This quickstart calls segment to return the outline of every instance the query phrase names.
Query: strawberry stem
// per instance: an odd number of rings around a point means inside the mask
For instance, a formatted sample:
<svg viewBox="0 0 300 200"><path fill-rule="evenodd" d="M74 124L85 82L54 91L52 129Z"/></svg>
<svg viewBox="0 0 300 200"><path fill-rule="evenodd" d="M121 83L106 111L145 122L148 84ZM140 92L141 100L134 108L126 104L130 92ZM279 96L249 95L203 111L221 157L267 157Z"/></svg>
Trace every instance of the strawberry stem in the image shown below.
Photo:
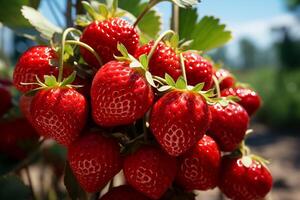
<svg viewBox="0 0 300 200"><path fill-rule="evenodd" d="M75 32L81 34L81 31L77 30L79 29L74 28L70 27L72 28L67 28L63 33L61 43L61 48L59 62L59 69L58 82L61 82L63 77L63 67L64 61L63 57L64 57L65 46L65 42L68 34L72 32Z"/></svg>
<svg viewBox="0 0 300 200"><path fill-rule="evenodd" d="M186 88L188 84L187 83L186 69L185 68L184 58L181 52L180 54L180 64L182 72L182 75L185 81L186 86Z"/></svg>
<svg viewBox="0 0 300 200"><path fill-rule="evenodd" d="M160 42L168 35L173 35L176 33L172 30L168 30L164 32L157 38L157 39L153 45L149 53L147 59L148 57L148 63L150 62L151 58L153 55L159 43Z"/></svg>
<svg viewBox="0 0 300 200"><path fill-rule="evenodd" d="M142 12L137 18L133 26L136 27L137 25L145 15L149 12L152 7L154 7L158 2L159 4L159 0L150 0L150 1L147 5L146 7Z"/></svg>
<svg viewBox="0 0 300 200"><path fill-rule="evenodd" d="M220 98L221 97L221 93L218 79L217 78L214 74L212 77L217 93L217 97Z"/></svg>
<svg viewBox="0 0 300 200"><path fill-rule="evenodd" d="M98 62L101 67L103 64L102 60L94 49L90 46L82 42L75 40L66 40L65 43L68 44L74 44L82 47L86 49L91 53L94 55Z"/></svg>

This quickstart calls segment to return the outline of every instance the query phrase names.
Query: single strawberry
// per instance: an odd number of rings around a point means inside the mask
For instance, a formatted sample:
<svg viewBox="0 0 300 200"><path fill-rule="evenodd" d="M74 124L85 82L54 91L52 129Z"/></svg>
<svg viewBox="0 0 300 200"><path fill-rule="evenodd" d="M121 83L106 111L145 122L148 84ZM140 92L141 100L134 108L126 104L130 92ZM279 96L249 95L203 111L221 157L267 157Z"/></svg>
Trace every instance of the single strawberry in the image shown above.
<svg viewBox="0 0 300 200"><path fill-rule="evenodd" d="M209 128L208 133L217 142L219 146L221 151L229 152L235 150L243 139L247 130L249 121L249 117L245 109L241 106L234 102L230 101L225 105L221 105L221 103L217 103L209 106L211 113L212 121Z"/></svg>
<svg viewBox="0 0 300 200"><path fill-rule="evenodd" d="M150 118L150 127L156 139L168 154L174 156L178 156L184 153L194 145L201 139L207 130L209 126L210 120L209 113L209 109L206 102L202 96L196 92L179 90L175 90L166 94L161 98L157 101L153 107L152 112Z"/></svg>
<svg viewBox="0 0 300 200"><path fill-rule="evenodd" d="M50 47L46 46L35 46L30 48L25 52L21 56L18 61L15 68L13 76L13 83L16 88L20 91L25 93L29 91L38 87L37 85L22 85L22 83L33 83L37 82L36 75L40 80L44 81L44 75L52 75L58 73L58 68L50 64L53 63L58 62L58 56L54 50Z"/></svg>
<svg viewBox="0 0 300 200"><path fill-rule="evenodd" d="M260 108L261 104L261 100L260 96L256 92L249 88L241 87L236 87L234 88L228 88L224 90L221 92L221 96L236 96L240 98L240 101L237 102L246 110L250 117L252 115Z"/></svg>
<svg viewBox="0 0 300 200"><path fill-rule="evenodd" d="M175 177L176 173L176 159L168 155L158 148L153 146L143 146L134 153L130 155L125 158L124 166L123 170L127 181L131 186L148 197L152 199L159 199L167 190L171 185Z"/></svg>
<svg viewBox="0 0 300 200"><path fill-rule="evenodd" d="M144 115L152 104L154 96L150 85L140 72L130 67L128 62L112 61L102 66L95 76L92 84L91 91L92 111L93 117L96 123L102 126L114 126L128 124L132 123Z"/></svg>
<svg viewBox="0 0 300 200"><path fill-rule="evenodd" d="M92 47L99 55L103 63L104 64L110 61L114 60L114 55L119 55L117 47L118 43L124 44L130 54L134 53L138 47L139 43L139 35L135 29L130 23L123 19L119 18L111 18L104 21L95 21L86 27L81 37L80 41L85 43ZM96 58L89 51L84 48L80 48L81 55L88 64L93 67L99 68L100 66Z"/></svg>
<svg viewBox="0 0 300 200"><path fill-rule="evenodd" d="M185 154L179 158L179 168L177 172L176 182L186 190L188 191L197 190L205 190L212 189L217 186L219 170L220 169L221 157L219 149L216 142L212 138L208 136L204 135L204 137L200 140L198 142L194 147Z"/></svg>
<svg viewBox="0 0 300 200"><path fill-rule="evenodd" d="M10 158L17 159L17 160L24 159L29 152L37 145L39 137L38 135L32 126L28 123L26 119L22 118L18 118L8 121L4 121L0 123L0 139L1 143L0 148L0 152L6 155L9 155Z"/></svg>
<svg viewBox="0 0 300 200"><path fill-rule="evenodd" d="M37 92L33 99L31 103L31 117L33 126L35 127L39 134L47 138L51 138L56 140L57 142L66 146L70 145L79 135L81 131L85 124L87 116L87 103L85 97L72 88L64 87L52 87L44 89Z"/></svg>
<svg viewBox="0 0 300 200"><path fill-rule="evenodd" d="M138 192L128 185L123 185L121 186L112 188L111 190L98 200L150 200L150 199L146 197L142 194Z"/></svg>
<svg viewBox="0 0 300 200"><path fill-rule="evenodd" d="M80 138L71 145L68 150L68 160L71 168L73 172L79 183L85 191L89 192L93 192L100 191L108 182L111 179L121 170L121 165L120 148L118 144L115 140L103 136L102 133L93 132L89 133L86 133Z"/></svg>
<svg viewBox="0 0 300 200"><path fill-rule="evenodd" d="M220 90L223 90L224 89L233 87L235 83L236 82L234 77L228 70L224 69L220 69L216 71L215 70L215 75L217 78L220 84Z"/></svg>
<svg viewBox="0 0 300 200"><path fill-rule="evenodd" d="M20 97L19 104L20 110L24 117L30 122L32 122L31 114L30 107L31 109L31 104L33 97L34 96L29 96L23 95Z"/></svg>
<svg viewBox="0 0 300 200"><path fill-rule="evenodd" d="M189 85L196 85L199 83L205 83L203 90L207 90L212 86L213 80L212 78L213 74L213 69L212 64L197 53L191 51L190 53L189 51L183 53L184 60L187 79Z"/></svg>
<svg viewBox="0 0 300 200"><path fill-rule="evenodd" d="M176 81L181 74L180 62L179 58L176 53L173 49L162 42L160 42L154 52L150 60L149 65L149 70L151 74L156 76L165 77L166 73L170 75ZM144 54L148 55L150 52L154 44L154 41L150 41L149 43L137 49L135 53L135 57L138 58L142 55Z"/></svg>
<svg viewBox="0 0 300 200"><path fill-rule="evenodd" d="M11 94L7 88L0 85L0 117L2 117L12 106L12 98Z"/></svg>
<svg viewBox="0 0 300 200"><path fill-rule="evenodd" d="M219 187L224 194L229 198L233 200L259 200L264 198L271 189L272 185L272 177L268 169L262 164L258 161L248 156L246 156L239 158L232 158L229 156L225 156L222 160L221 168L221 172L219 182Z"/></svg>

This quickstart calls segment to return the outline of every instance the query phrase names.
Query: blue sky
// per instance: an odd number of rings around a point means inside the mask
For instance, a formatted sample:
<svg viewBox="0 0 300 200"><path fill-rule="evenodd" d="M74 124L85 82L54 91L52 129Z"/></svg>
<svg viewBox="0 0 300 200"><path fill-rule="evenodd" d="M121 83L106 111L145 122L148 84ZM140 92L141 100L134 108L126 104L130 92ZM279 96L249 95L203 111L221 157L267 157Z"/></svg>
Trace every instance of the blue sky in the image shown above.
<svg viewBox="0 0 300 200"><path fill-rule="evenodd" d="M232 53L236 54L238 50L237 46L239 38L247 37L253 40L256 44L264 47L270 45L273 39L270 30L271 27L285 25L292 27L298 27L298 23L292 14L287 11L284 4L284 0L203 0L197 7L200 16L209 15L213 15L220 18L222 23L227 25L228 29L232 31L234 37L232 41L227 45ZM171 3L167 2L164 2L159 4L156 8L162 15L165 22L169 21ZM55 19L46 1L51 2L48 0L43 0L39 10L48 18L55 23ZM65 0L52 0L50 1L56 1L64 9ZM167 29L167 24L166 22L163 29Z"/></svg>

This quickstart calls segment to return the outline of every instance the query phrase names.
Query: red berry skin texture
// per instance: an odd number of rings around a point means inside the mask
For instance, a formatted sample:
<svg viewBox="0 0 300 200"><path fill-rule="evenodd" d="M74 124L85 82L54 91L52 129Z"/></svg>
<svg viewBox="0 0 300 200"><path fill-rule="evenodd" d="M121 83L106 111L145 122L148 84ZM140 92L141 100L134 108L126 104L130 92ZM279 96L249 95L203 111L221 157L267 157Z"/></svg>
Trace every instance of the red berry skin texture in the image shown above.
<svg viewBox="0 0 300 200"><path fill-rule="evenodd" d="M167 190L171 185L176 175L177 166L176 158L172 157L168 155L160 149L156 147L150 146L144 146L137 150L134 154L130 155L125 158L124 167L124 171L125 177L128 183L134 188L148 197L152 199L159 199Z"/></svg>
<svg viewBox="0 0 300 200"><path fill-rule="evenodd" d="M174 156L178 156L184 153L194 145L201 139L206 132L209 126L210 122L209 109L204 99L201 95L191 92L178 91L176 90L166 94L161 98L157 101L153 107L150 117L150 128L152 132L156 139L162 147L169 155Z"/></svg>
<svg viewBox="0 0 300 200"><path fill-rule="evenodd" d="M0 117L1 117L6 113L7 113L12 106L12 98L11 94L7 88L0 85Z"/></svg>
<svg viewBox="0 0 300 200"><path fill-rule="evenodd" d="M146 80L140 73L129 67L129 64L124 62L111 61L99 69L93 80L91 90L92 114L95 122L99 125L109 127L111 126L124 125L132 123L143 116L151 106L153 101L154 95L151 87Z"/></svg>
<svg viewBox="0 0 300 200"><path fill-rule="evenodd" d="M170 75L174 80L177 80L180 75L182 74L180 66L180 62L179 58L176 53L173 49L162 42L160 42L150 60L149 65L149 71L150 71L152 75L159 76L164 78L166 73ZM155 42L151 41L149 43L137 49L135 56L137 58L144 54L148 55L153 47L154 43Z"/></svg>
<svg viewBox="0 0 300 200"><path fill-rule="evenodd" d="M207 90L212 87L213 79L212 81L213 69L212 64L197 53L193 52L185 52L183 54L185 66L187 79L189 85L196 85L199 83L205 83L204 88L202 89Z"/></svg>
<svg viewBox="0 0 300 200"><path fill-rule="evenodd" d="M216 76L220 83L220 90L223 90L224 89L233 87L235 83L236 82L234 77L233 76L228 70L224 69L220 69L215 72L215 76Z"/></svg>
<svg viewBox="0 0 300 200"><path fill-rule="evenodd" d="M216 142L210 137L205 134L202 139L198 141L198 143L190 150L182 156L178 158L179 162L179 168L177 172L176 182L186 190L188 191L197 190L205 190L212 189L216 187L218 182L218 177L220 168L221 158L220 152Z"/></svg>
<svg viewBox="0 0 300 200"><path fill-rule="evenodd" d="M4 121L0 123L0 139L1 143L0 148L0 152L6 155L13 159L20 160L25 158L31 149L35 145L38 143L39 136L38 135L34 129L25 118L19 118L8 121Z"/></svg>
<svg viewBox="0 0 300 200"><path fill-rule="evenodd" d="M44 75L54 75L58 73L58 68L50 65L52 59L58 61L58 57L55 51L51 47L43 46L35 46L30 48L25 52L21 56L18 61L15 68L13 76L13 83L16 88L20 91L24 93L29 91L38 87L37 85L23 85L20 83L37 83L36 76L43 82L44 80Z"/></svg>
<svg viewBox="0 0 300 200"><path fill-rule="evenodd" d="M221 104L217 103L209 106L211 113L212 117L212 121L209 128L208 133L219 145L221 151L230 152L236 149L241 141L242 141L245 135L246 129L247 131L249 121L249 117L246 111L243 107L236 103L230 102L227 106L223 107Z"/></svg>
<svg viewBox="0 0 300 200"><path fill-rule="evenodd" d="M110 138L105 137L100 133L86 133L80 138L71 145L68 150L68 160L71 168L80 185L85 191L90 193L100 191L108 182L111 179L121 170L122 166L120 154L120 148L117 142Z"/></svg>
<svg viewBox="0 0 300 200"><path fill-rule="evenodd" d="M263 165L256 161L252 159L252 163L248 166L244 165L241 158L233 158L225 157L222 159L220 179L219 182L219 187L224 194L229 198L233 200L259 200L263 199L272 188L272 177L268 169Z"/></svg>
<svg viewBox="0 0 300 200"><path fill-rule="evenodd" d="M101 198L98 200L150 200L150 199L146 197L142 194L133 189L131 186L127 185L123 185L121 186L112 188L110 191Z"/></svg>
<svg viewBox="0 0 300 200"><path fill-rule="evenodd" d="M33 96L30 96L22 95L20 98L19 104L20 110L24 117L31 123L32 123L31 111L30 111L32 99L33 99Z"/></svg>
<svg viewBox="0 0 300 200"><path fill-rule="evenodd" d="M133 26L128 22L120 18L112 18L101 22L97 21L92 22L91 24L86 27L81 37L80 41L85 43L92 47L98 54L102 60L104 64L110 61L114 60L114 55L118 55L120 54L117 48L117 44L120 43L124 45L129 53L133 55L138 47L139 43L139 36L137 32ZM95 68L99 68L100 66L94 55L84 48L80 48L81 55L87 63L91 66Z"/></svg>
<svg viewBox="0 0 300 200"><path fill-rule="evenodd" d="M240 98L240 101L236 102L239 104L246 110L249 116L252 116L261 106L261 99L259 95L254 91L252 89L240 87L236 87L238 88L230 88L226 89L221 92L221 96L236 96Z"/></svg>
<svg viewBox="0 0 300 200"><path fill-rule="evenodd" d="M85 124L87 116L87 103L85 97L79 93L75 90L70 88L49 88L51 89L40 90L34 97L31 103L31 113L32 123L40 135L47 138L51 138L55 140L62 145L67 146L71 144L79 135Z"/></svg>

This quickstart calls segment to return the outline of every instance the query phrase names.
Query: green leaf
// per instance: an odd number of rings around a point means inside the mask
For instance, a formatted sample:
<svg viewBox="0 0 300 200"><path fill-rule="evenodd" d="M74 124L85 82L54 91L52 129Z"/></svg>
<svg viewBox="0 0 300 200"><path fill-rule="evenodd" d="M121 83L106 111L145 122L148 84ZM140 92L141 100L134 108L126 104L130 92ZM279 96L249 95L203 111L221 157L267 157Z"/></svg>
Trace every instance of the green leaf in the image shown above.
<svg viewBox="0 0 300 200"><path fill-rule="evenodd" d="M195 86L194 87L192 90L193 91L198 92L202 90L205 84L206 83L199 83Z"/></svg>
<svg viewBox="0 0 300 200"><path fill-rule="evenodd" d="M193 43L191 45L191 49L199 50L204 51L208 51L215 48L220 47L227 43L232 37L231 32L227 30L225 25L220 23L219 19L212 16L207 16L203 17L200 21L197 21L198 17L196 8L189 9L180 9L179 36L187 40L193 40Z"/></svg>
<svg viewBox="0 0 300 200"><path fill-rule="evenodd" d="M139 23L138 26L142 33L141 35L141 39L144 43L150 40L150 39L154 39L158 35L162 28L162 18L160 14L156 11L154 10L150 10L143 18ZM147 5L147 3L142 3L145 1L141 0L129 0L131 1L125 0L119 0L119 7L129 12L135 16L136 17L138 17L140 13L144 10Z"/></svg>
<svg viewBox="0 0 300 200"><path fill-rule="evenodd" d="M184 76L180 76L176 82L175 87L178 89L186 89L186 85L187 86L185 81L183 77Z"/></svg>
<svg viewBox="0 0 300 200"><path fill-rule="evenodd" d="M28 20L31 25L35 27L36 30L40 32L42 37L46 39L51 40L55 32L60 33L62 32L62 29L53 24L44 17L40 12L35 9L31 7L25 6L23 6L21 10L22 13L24 17Z"/></svg>
<svg viewBox="0 0 300 200"><path fill-rule="evenodd" d="M18 177L14 175L10 175L10 176L1 177L0 180L0 199L9 199L18 200L31 199L31 193L29 187L24 185L23 183Z"/></svg>
<svg viewBox="0 0 300 200"><path fill-rule="evenodd" d="M182 38L188 39L192 39L191 36L193 30L197 23L198 16L196 8L192 8L186 9L180 8L179 15L179 36Z"/></svg>
<svg viewBox="0 0 300 200"><path fill-rule="evenodd" d="M0 15L0 22L9 27L14 29L17 28L26 28L30 27L30 23L21 15L21 9L23 5L30 6L36 8L37 8L40 2L40 0L12 0L8 1L0 1L0 6L1 10Z"/></svg>
<svg viewBox="0 0 300 200"><path fill-rule="evenodd" d="M88 199L87 194L81 187L78 183L78 182L73 173L68 162L66 162L65 166L64 179L64 183L65 185L69 195L72 200L83 199L81 200L86 200Z"/></svg>
<svg viewBox="0 0 300 200"><path fill-rule="evenodd" d="M146 70L145 75L147 81L151 86L156 88L157 86L155 84L151 74L148 70L147 72Z"/></svg>
<svg viewBox="0 0 300 200"><path fill-rule="evenodd" d="M48 86L55 86L57 83L56 77L54 75L48 76L50 75L46 75L44 76L45 84Z"/></svg>
<svg viewBox="0 0 300 200"><path fill-rule="evenodd" d="M176 48L178 47L179 43L179 35L177 34L173 34L170 40L171 47Z"/></svg>
<svg viewBox="0 0 300 200"><path fill-rule="evenodd" d="M168 85L175 87L175 82L173 78L168 74L166 72L165 77L165 79Z"/></svg>
<svg viewBox="0 0 300 200"><path fill-rule="evenodd" d="M126 48L123 44L119 43L118 42L117 48L118 50L122 55L123 56L127 58L129 54Z"/></svg>
<svg viewBox="0 0 300 200"><path fill-rule="evenodd" d="M140 62L144 69L147 70L148 68L148 59L146 54L144 54L140 56L139 59Z"/></svg>
<svg viewBox="0 0 300 200"><path fill-rule="evenodd" d="M76 71L72 71L74 72L66 78L65 78L61 84L62 86L66 86L72 83L72 81L73 83L76 77Z"/></svg>
<svg viewBox="0 0 300 200"><path fill-rule="evenodd" d="M211 16L206 16L197 24L192 34L192 39L193 37L194 41L191 46L191 48L203 51L207 51L224 45L225 44L232 38L231 32L226 30L226 29L225 25L221 24L220 25L219 19L215 18Z"/></svg>

